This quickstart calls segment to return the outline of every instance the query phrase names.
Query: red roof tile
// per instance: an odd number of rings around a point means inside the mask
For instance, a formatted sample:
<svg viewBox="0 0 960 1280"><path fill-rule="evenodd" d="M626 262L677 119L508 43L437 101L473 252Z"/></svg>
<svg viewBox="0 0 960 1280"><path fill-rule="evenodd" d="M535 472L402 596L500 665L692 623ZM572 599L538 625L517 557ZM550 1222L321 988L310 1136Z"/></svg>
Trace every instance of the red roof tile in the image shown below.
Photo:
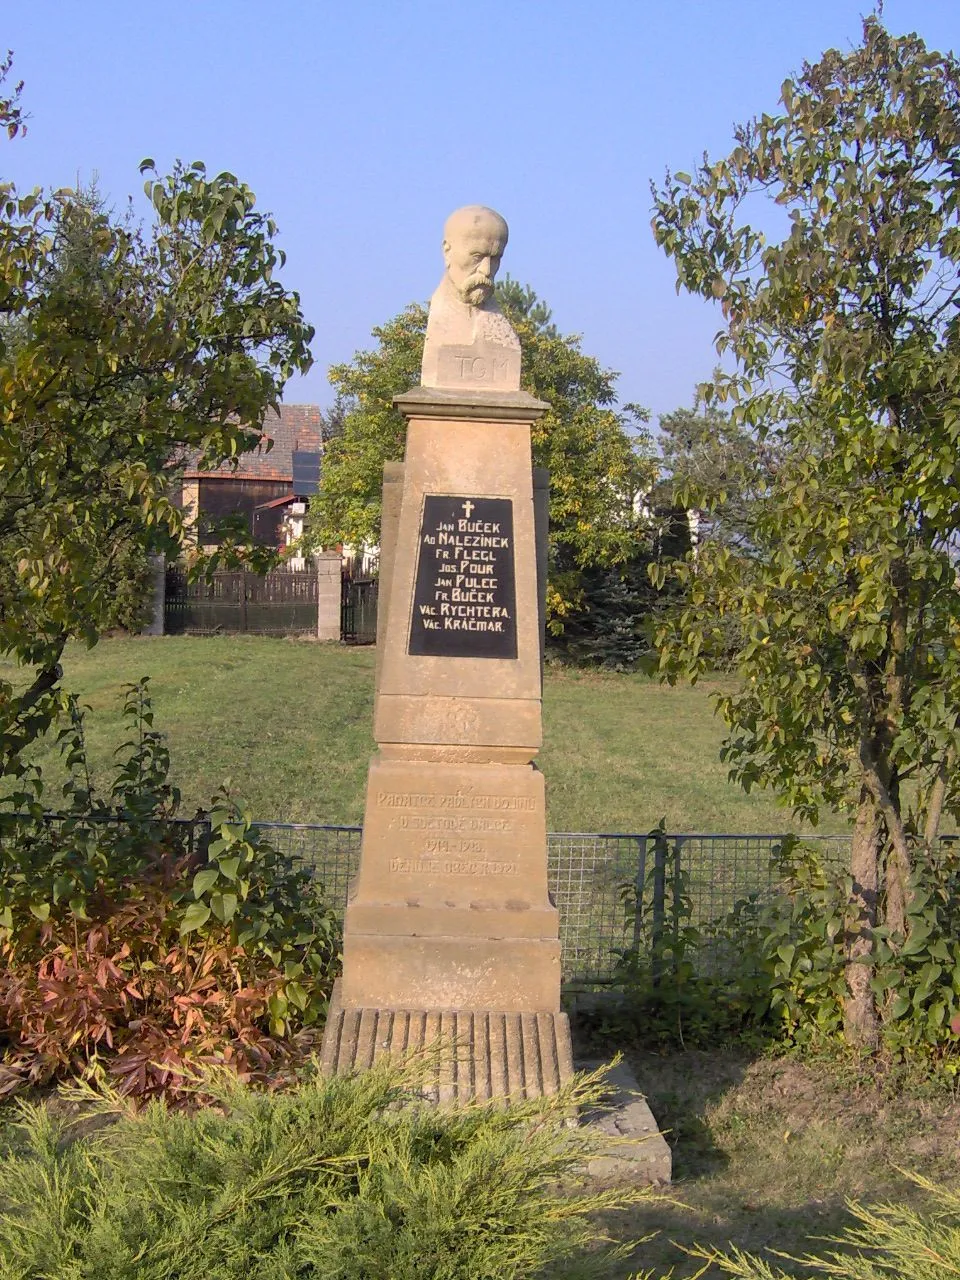
<svg viewBox="0 0 960 1280"><path fill-rule="evenodd" d="M279 415L269 412L264 424L263 437L274 442L269 450L261 446L241 456L236 466L228 462L211 471L200 471L193 465L188 464L183 476L190 479L209 476L247 478L292 482L292 454L294 450L322 451L320 406L308 405L282 404Z"/></svg>

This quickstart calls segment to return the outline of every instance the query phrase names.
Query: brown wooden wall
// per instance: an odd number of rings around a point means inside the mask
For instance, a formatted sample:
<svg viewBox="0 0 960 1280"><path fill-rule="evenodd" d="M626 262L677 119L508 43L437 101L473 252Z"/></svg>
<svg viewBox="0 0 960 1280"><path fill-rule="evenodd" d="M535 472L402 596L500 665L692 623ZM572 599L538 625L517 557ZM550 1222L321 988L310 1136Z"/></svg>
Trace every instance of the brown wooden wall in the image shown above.
<svg viewBox="0 0 960 1280"><path fill-rule="evenodd" d="M215 520L230 515L242 515L254 540L265 545L276 545L277 528L283 516L282 510L274 519L262 519L254 523L255 508L276 498L292 494L291 483L286 481L266 480L236 477L202 477L199 482L199 522L202 539L205 530Z"/></svg>

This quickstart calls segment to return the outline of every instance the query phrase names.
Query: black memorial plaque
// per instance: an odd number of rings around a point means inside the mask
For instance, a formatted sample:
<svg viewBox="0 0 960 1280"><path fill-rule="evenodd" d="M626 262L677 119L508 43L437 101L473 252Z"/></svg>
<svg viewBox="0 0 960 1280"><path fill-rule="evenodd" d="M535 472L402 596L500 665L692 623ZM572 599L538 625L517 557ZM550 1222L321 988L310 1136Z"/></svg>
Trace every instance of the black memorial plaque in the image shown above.
<svg viewBox="0 0 960 1280"><path fill-rule="evenodd" d="M412 655L517 659L516 604L512 500L502 498L425 495L421 522L416 579L408 651Z"/></svg>

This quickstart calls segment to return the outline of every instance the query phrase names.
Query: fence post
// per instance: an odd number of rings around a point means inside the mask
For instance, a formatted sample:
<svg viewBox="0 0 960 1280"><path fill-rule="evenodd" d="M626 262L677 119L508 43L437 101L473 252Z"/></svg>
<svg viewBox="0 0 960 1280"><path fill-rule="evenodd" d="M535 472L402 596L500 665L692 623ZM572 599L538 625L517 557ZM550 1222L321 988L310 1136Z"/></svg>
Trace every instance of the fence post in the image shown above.
<svg viewBox="0 0 960 1280"><path fill-rule="evenodd" d="M248 628L246 586L246 575L245 571L242 567L239 572L240 621L240 629L242 633L246 633Z"/></svg>
<svg viewBox="0 0 960 1280"><path fill-rule="evenodd" d="M151 554L149 558L151 564L152 582L151 609L150 616L142 628L142 634L149 635L164 635L166 563L165 554Z"/></svg>
<svg viewBox="0 0 960 1280"><path fill-rule="evenodd" d="M661 978L663 958L662 948L665 920L665 885L668 850L668 842L664 834L658 833L654 839L654 865L651 944L651 970L653 987L659 987Z"/></svg>
<svg viewBox="0 0 960 1280"><path fill-rule="evenodd" d="M341 574L342 558L339 552L321 552L315 556L317 579L317 640L339 641L341 637Z"/></svg>
<svg viewBox="0 0 960 1280"><path fill-rule="evenodd" d="M683 913L684 907L682 858L684 843L682 837L678 837L674 843L673 868L673 888L671 908L671 925L673 945L672 950L673 971L678 971L680 953L679 944L680 934L683 923Z"/></svg>
<svg viewBox="0 0 960 1280"><path fill-rule="evenodd" d="M637 871L635 883L635 911L633 945L636 955L639 960L639 949L642 942L643 922L643 909L646 878L646 864L647 838L644 834L638 837L638 856Z"/></svg>

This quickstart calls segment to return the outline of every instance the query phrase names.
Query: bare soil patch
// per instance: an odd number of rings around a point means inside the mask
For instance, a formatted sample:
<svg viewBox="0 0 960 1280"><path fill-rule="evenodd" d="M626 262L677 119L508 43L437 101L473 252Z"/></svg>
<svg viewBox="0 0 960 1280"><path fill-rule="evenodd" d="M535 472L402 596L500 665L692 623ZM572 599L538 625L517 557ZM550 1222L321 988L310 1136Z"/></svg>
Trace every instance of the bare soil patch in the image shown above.
<svg viewBox="0 0 960 1280"><path fill-rule="evenodd" d="M896 1077L853 1065L820 1064L716 1050L631 1054L631 1065L674 1152L674 1182L668 1193L674 1204L652 1203L633 1214L630 1229L639 1236L657 1230L658 1236L639 1250L630 1266L665 1275L673 1266L675 1280L697 1275L698 1265L684 1255L681 1248L696 1241L759 1251L770 1248L802 1254L812 1238L835 1235L847 1220L847 1199L917 1201L922 1195L900 1170L912 1170L954 1187L960 1182L957 1154L960 1135L960 1099L945 1089L904 1088ZM792 1274L810 1274L797 1266Z"/></svg>

